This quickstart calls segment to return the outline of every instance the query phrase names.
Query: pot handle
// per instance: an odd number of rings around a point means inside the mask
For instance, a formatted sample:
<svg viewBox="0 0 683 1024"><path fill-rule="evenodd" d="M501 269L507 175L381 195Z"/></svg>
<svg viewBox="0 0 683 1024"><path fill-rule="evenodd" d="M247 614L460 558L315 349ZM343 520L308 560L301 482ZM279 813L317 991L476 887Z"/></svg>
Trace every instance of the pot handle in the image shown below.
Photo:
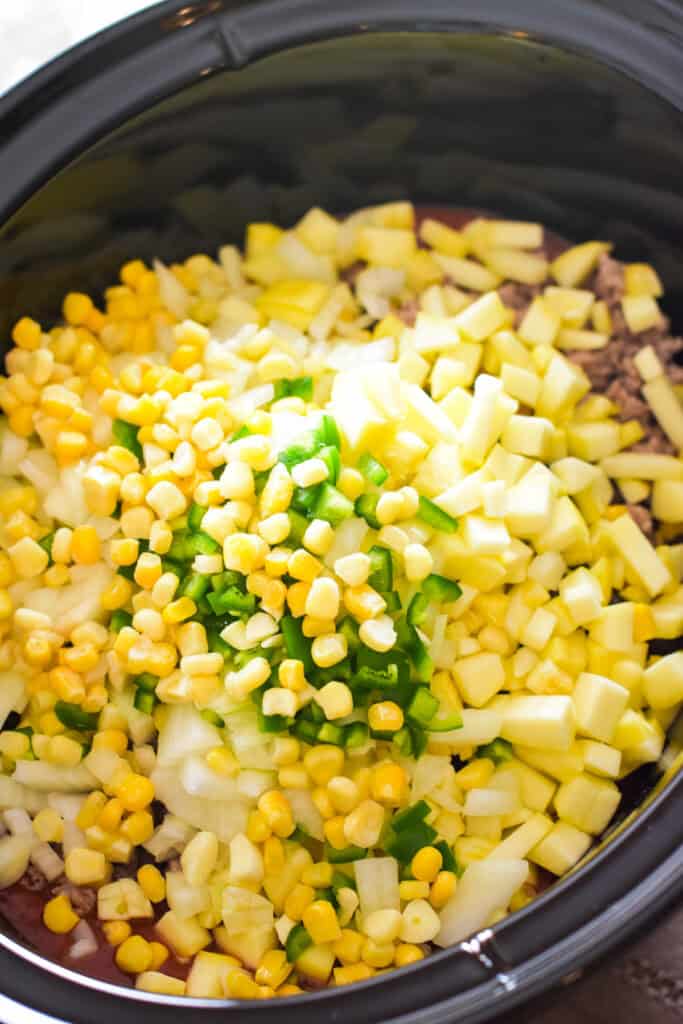
<svg viewBox="0 0 683 1024"><path fill-rule="evenodd" d="M0 994L0 1021L4 1024L65 1024L65 1022L61 1021L25 1007Z"/></svg>

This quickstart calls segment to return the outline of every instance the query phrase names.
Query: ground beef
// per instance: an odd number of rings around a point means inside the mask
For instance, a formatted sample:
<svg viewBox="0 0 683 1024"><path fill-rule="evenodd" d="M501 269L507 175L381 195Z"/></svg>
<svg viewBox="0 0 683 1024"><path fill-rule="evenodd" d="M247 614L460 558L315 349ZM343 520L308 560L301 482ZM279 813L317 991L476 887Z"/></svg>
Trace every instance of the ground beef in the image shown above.
<svg viewBox="0 0 683 1024"><path fill-rule="evenodd" d="M31 891L39 891L43 889L46 883L45 877L41 871L33 864L29 864L26 871L20 880L19 885L25 889Z"/></svg>
<svg viewBox="0 0 683 1024"><path fill-rule="evenodd" d="M591 285L597 296L609 305L613 326L613 335L607 347L599 350L570 353L570 358L585 371L591 382L592 390L600 394L604 394L619 406L619 415L622 420L638 419L647 434L642 441L632 447L634 451L654 452L668 454L675 453L675 448L654 417L641 392L641 379L634 362L636 353L647 344L653 347L674 383L683 382L683 367L675 359L683 350L683 338L671 337L669 321L663 316L660 325L648 331L633 335L625 323L620 303L624 286L623 265L605 253L600 259Z"/></svg>
<svg viewBox="0 0 683 1024"><path fill-rule="evenodd" d="M542 286L538 285L531 285L515 282L507 282L501 286L498 290L499 295L505 306L515 312L515 326L519 326L531 302L542 290Z"/></svg>
<svg viewBox="0 0 683 1024"><path fill-rule="evenodd" d="M362 261L356 261L341 271L339 277L351 287L353 288L357 277L364 268L365 270L366 264Z"/></svg>
<svg viewBox="0 0 683 1024"><path fill-rule="evenodd" d="M410 299L404 303L397 309L396 314L407 326L412 327L414 326L420 307L417 299Z"/></svg>
<svg viewBox="0 0 683 1024"><path fill-rule="evenodd" d="M645 505L639 504L627 504L627 508L631 516L645 536L646 536L653 542L655 534L653 518L649 510Z"/></svg>
<svg viewBox="0 0 683 1024"><path fill-rule="evenodd" d="M82 917L90 914L94 911L97 901L97 896L94 889L87 887L77 886L67 882L56 887L54 891L56 895L67 895L76 913Z"/></svg>

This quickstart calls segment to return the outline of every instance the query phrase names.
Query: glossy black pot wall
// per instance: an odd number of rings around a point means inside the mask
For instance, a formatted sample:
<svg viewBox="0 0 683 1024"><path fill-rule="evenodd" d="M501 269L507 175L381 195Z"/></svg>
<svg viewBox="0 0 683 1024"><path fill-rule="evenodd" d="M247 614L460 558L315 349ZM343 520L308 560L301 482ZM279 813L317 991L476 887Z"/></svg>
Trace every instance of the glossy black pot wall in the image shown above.
<svg viewBox="0 0 683 1024"><path fill-rule="evenodd" d="M28 312L49 322L58 315L60 298L71 286L96 293L112 280L119 265L130 257L177 259L241 239L244 225L254 219L291 223L313 204L340 211L401 196L426 204L486 207L511 216L539 219L569 238L603 237L617 241L617 255L655 261L666 283L668 310L683 324L683 17L673 0L583 3L578 0L347 0L175 3L158 6L78 47L0 101L0 340L18 317ZM569 878L494 930L494 937L442 952L411 968L346 990L256 1004L177 1000L116 989L49 965L6 936L0 936L0 970L3 992L20 1002L77 1024L163 1020L236 1019L260 1022L344 1018L345 1024L396 1019L474 1023L526 999L612 947L683 891L683 778L650 797L648 806L622 823L619 834ZM656 771L644 770L630 784L623 816L639 807L656 782Z"/></svg>

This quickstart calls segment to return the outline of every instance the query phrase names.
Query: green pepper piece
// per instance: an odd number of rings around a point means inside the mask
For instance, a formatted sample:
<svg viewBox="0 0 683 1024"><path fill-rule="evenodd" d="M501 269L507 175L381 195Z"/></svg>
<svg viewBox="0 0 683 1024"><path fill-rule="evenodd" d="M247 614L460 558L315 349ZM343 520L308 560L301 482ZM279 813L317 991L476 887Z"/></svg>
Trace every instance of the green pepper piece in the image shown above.
<svg viewBox="0 0 683 1024"><path fill-rule="evenodd" d="M285 944L286 955L288 962L295 963L304 952L313 944L313 940L303 924L296 924L291 930L288 935Z"/></svg>
<svg viewBox="0 0 683 1024"><path fill-rule="evenodd" d="M381 525L376 514L376 510L379 499L379 495L371 493L366 493L357 498L355 505L355 511L357 515L365 519L370 527L377 530L381 530Z"/></svg>
<svg viewBox="0 0 683 1024"><path fill-rule="evenodd" d="M385 482L389 475L385 467L376 459L368 453L364 453L361 457L358 463L358 469L367 480L379 487Z"/></svg>
<svg viewBox="0 0 683 1024"><path fill-rule="evenodd" d="M54 712L61 723L67 728L83 731L93 731L97 729L99 715L96 713L90 713L83 711L79 705L58 700L54 707Z"/></svg>
<svg viewBox="0 0 683 1024"><path fill-rule="evenodd" d="M311 517L325 520L335 528L354 514L354 504L330 483L322 483L319 488L316 499L311 509Z"/></svg>
<svg viewBox="0 0 683 1024"><path fill-rule="evenodd" d="M458 583L438 574L431 574L422 582L422 591L427 599L446 603L456 601L462 595L462 591Z"/></svg>
<svg viewBox="0 0 683 1024"><path fill-rule="evenodd" d="M143 450L138 438L139 428L133 424L121 419L115 419L112 424L112 434L115 440L120 446L124 447L133 453L141 464L143 460Z"/></svg>
<svg viewBox="0 0 683 1024"><path fill-rule="evenodd" d="M451 516L429 499L420 495L417 517L433 528L442 532L451 533L456 532L458 525L458 520Z"/></svg>
<svg viewBox="0 0 683 1024"><path fill-rule="evenodd" d="M391 591L393 586L393 566L392 553L388 548L374 544L368 551L368 556L370 560L370 572L368 578L368 582L371 587L380 592Z"/></svg>

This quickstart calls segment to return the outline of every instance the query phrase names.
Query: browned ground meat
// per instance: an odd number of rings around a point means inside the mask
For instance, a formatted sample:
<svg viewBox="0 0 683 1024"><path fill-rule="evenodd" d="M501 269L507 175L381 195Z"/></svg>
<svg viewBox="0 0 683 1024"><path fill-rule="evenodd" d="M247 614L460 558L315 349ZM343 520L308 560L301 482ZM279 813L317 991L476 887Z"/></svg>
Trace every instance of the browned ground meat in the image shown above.
<svg viewBox="0 0 683 1024"><path fill-rule="evenodd" d="M29 864L28 868L22 877L19 884L24 888L30 891L38 891L43 889L45 885L45 877L41 871L33 864Z"/></svg>
<svg viewBox="0 0 683 1024"><path fill-rule="evenodd" d="M530 285L514 282L507 282L501 286L498 290L501 299L506 306L515 312L515 325L518 327L530 303L542 290L542 286L536 285Z"/></svg>
<svg viewBox="0 0 683 1024"><path fill-rule="evenodd" d="M676 362L676 356L683 351L683 339L671 336L668 318L663 317L660 325L648 331L635 335L630 332L624 320L620 302L623 292L623 265L606 254L601 257L592 282L592 287L598 297L608 304L612 318L613 334L608 346L602 350L570 353L572 360L582 367L590 379L593 390L606 396L618 404L620 419L638 419L646 433L642 441L635 445L632 450L665 453L672 453L676 450L655 419L641 392L641 379L634 363L634 357L643 346L652 345L674 383L683 382L683 367Z"/></svg>
<svg viewBox="0 0 683 1024"><path fill-rule="evenodd" d="M410 327L414 326L420 307L417 299L411 299L401 305L397 311L398 316L406 325Z"/></svg>
<svg viewBox="0 0 683 1024"><path fill-rule="evenodd" d="M78 886L66 882L58 886L54 890L56 895L63 894L68 896L73 907L77 914L82 917L92 913L97 903L97 896L94 889L86 887Z"/></svg>
<svg viewBox="0 0 683 1024"><path fill-rule="evenodd" d="M340 274L341 279L351 287L355 284L356 279L361 271L365 268L366 264L362 261L356 261L341 271Z"/></svg>

